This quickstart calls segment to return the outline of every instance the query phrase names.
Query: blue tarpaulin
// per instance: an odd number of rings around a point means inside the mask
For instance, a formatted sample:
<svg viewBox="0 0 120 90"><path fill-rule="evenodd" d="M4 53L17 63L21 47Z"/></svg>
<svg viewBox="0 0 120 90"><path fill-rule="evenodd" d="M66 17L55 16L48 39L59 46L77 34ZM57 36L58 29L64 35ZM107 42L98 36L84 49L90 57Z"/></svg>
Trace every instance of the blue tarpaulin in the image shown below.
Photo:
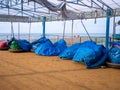
<svg viewBox="0 0 120 90"><path fill-rule="evenodd" d="M86 41L82 43L81 44L75 54L73 58L73 61L78 62L83 62L83 60L84 56L88 55L91 51L92 53L91 49L88 48L92 48L95 43L95 42L90 41ZM88 49L89 49L89 50L88 51Z"/></svg>
<svg viewBox="0 0 120 90"><path fill-rule="evenodd" d="M64 48L65 50L67 46L65 41L63 40L62 39L53 44L50 40L44 37L43 37L38 40L32 43L32 44L34 47L34 50L36 54L46 56L56 56L60 54L62 51L63 53ZM35 46L33 45L37 45Z"/></svg>
<svg viewBox="0 0 120 90"><path fill-rule="evenodd" d="M31 44L26 40L16 40L20 47L25 51L30 51L31 49Z"/></svg>
<svg viewBox="0 0 120 90"><path fill-rule="evenodd" d="M120 47L120 42L110 42L110 45L119 45Z"/></svg>
<svg viewBox="0 0 120 90"><path fill-rule="evenodd" d="M92 58L90 58L91 56L84 59L84 61L86 65L87 68L97 68L104 64L105 64L107 57L108 57L107 50L104 46L101 45L97 47L98 49L98 51L93 51L95 52L95 56Z"/></svg>
<svg viewBox="0 0 120 90"><path fill-rule="evenodd" d="M76 51L79 47L81 44L80 43L76 43L72 45L65 49L59 56L60 58L65 59L70 59L68 60L72 59Z"/></svg>
<svg viewBox="0 0 120 90"><path fill-rule="evenodd" d="M120 48L114 47L112 47L109 51L108 56L110 61L116 64L120 64Z"/></svg>
<svg viewBox="0 0 120 90"><path fill-rule="evenodd" d="M34 50L39 46L39 44L46 43L44 42L48 41L48 39L44 37L39 38L41 39L36 40L31 43L33 51Z"/></svg>
<svg viewBox="0 0 120 90"><path fill-rule="evenodd" d="M55 53L54 55L58 55L64 51L67 47L66 41L62 39L60 40L58 40L58 41L54 43Z"/></svg>
<svg viewBox="0 0 120 90"><path fill-rule="evenodd" d="M85 63L87 68L96 68L105 63L107 56L107 52L106 48L102 45L97 45L95 42L91 41L87 41L83 43L82 43L79 48L76 52L73 58L73 61L78 62L84 62Z"/></svg>
<svg viewBox="0 0 120 90"><path fill-rule="evenodd" d="M36 40L31 43L32 45L40 43L43 43L47 41L48 39L45 37L41 37L40 39Z"/></svg>
<svg viewBox="0 0 120 90"><path fill-rule="evenodd" d="M46 56L52 56L55 52L55 50L54 50L52 42L48 39L44 38L43 42L39 43L38 47L36 47L35 52L36 54Z"/></svg>

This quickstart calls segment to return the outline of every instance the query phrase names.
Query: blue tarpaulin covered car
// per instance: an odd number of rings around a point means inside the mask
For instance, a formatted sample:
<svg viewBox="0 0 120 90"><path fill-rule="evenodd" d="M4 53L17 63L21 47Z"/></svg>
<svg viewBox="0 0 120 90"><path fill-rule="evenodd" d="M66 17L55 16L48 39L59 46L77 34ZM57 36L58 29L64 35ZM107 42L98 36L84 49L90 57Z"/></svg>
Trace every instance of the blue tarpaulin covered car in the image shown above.
<svg viewBox="0 0 120 90"><path fill-rule="evenodd" d="M76 51L80 46L82 44L78 43L76 43L72 45L65 49L59 56L61 58L66 60L70 59L69 60L71 59L71 61L73 57L76 52Z"/></svg>
<svg viewBox="0 0 120 90"><path fill-rule="evenodd" d="M62 40L59 40L53 44L50 40L45 37L43 37L39 39L38 40L33 42L32 45L33 48L35 53L39 55L48 56L57 56L58 55L66 49L67 47L65 40L61 39Z"/></svg>
<svg viewBox="0 0 120 90"><path fill-rule="evenodd" d="M117 64L120 64L120 48L114 47L112 47L109 51L108 55L110 62Z"/></svg>
<svg viewBox="0 0 120 90"><path fill-rule="evenodd" d="M73 61L76 62L84 62L87 68L97 68L106 62L107 55L107 51L105 47L102 45L97 45L95 42L91 41L87 41L83 43L82 43L78 50L76 52L73 58Z"/></svg>

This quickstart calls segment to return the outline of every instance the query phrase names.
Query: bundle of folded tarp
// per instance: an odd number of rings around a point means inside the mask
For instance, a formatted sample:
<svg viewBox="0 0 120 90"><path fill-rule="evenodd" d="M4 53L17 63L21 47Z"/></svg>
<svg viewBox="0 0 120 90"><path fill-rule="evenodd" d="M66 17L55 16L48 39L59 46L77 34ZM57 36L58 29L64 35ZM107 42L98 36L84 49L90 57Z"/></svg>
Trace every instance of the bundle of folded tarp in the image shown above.
<svg viewBox="0 0 120 90"><path fill-rule="evenodd" d="M65 51L59 55L60 58L67 59L71 59L75 62L83 62L85 63L87 68L97 68L99 67L106 62L107 54L107 49L102 45L98 45L94 42L92 41L84 41L86 42L74 44L66 49L67 50L63 50Z"/></svg>
<svg viewBox="0 0 120 90"><path fill-rule="evenodd" d="M12 39L8 42L8 44L10 47L10 51L30 51L31 47L31 44L26 40L18 40L13 37L14 38L10 38Z"/></svg>
<svg viewBox="0 0 120 90"><path fill-rule="evenodd" d="M57 56L58 55L66 49L67 47L65 40L62 39L58 41L53 44L50 40L45 37L43 37L31 43L32 44L32 48L36 54L46 56Z"/></svg>

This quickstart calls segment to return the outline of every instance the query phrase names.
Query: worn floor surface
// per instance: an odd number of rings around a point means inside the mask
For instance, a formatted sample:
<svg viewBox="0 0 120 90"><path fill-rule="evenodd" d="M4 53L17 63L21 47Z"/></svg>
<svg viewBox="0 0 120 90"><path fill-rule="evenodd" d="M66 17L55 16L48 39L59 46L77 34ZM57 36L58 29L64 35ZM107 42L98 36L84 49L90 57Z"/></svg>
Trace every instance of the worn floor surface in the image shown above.
<svg viewBox="0 0 120 90"><path fill-rule="evenodd" d="M86 69L85 65L84 64L72 62L71 60L63 60L56 56L52 57L39 56L34 54L33 52L25 53L12 53L8 51L0 51L0 90L120 90L120 70L118 69L109 68L101 69L103 68L95 69Z"/></svg>

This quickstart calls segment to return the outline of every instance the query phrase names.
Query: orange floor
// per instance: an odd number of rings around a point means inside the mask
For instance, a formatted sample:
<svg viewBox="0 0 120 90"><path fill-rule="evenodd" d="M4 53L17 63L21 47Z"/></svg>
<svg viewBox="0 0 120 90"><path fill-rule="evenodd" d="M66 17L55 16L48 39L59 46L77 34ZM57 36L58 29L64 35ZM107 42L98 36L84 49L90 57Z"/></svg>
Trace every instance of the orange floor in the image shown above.
<svg viewBox="0 0 120 90"><path fill-rule="evenodd" d="M12 53L8 51L0 51L0 90L120 90L120 69L107 68L103 69L102 68L96 69L86 69L85 65L84 64L72 62L71 60L63 60L56 56L54 57L48 57L35 55L33 52L25 53Z"/></svg>

